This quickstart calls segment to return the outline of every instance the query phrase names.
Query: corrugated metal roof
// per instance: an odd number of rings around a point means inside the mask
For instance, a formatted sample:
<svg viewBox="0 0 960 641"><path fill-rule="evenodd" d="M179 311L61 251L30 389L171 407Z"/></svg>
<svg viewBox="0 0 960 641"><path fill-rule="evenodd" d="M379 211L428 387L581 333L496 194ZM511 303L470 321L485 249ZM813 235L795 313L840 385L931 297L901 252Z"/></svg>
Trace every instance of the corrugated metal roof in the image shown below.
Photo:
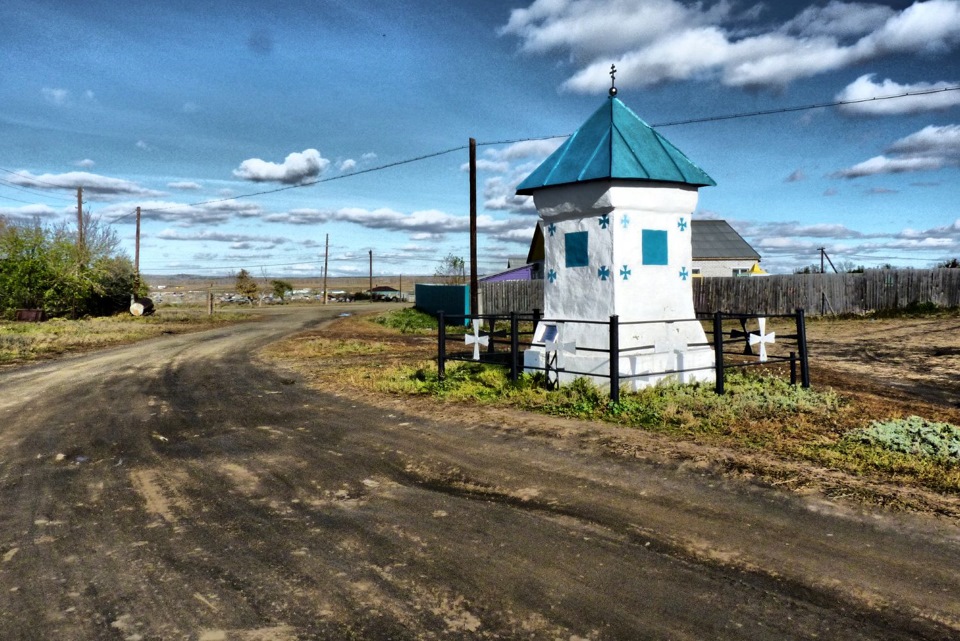
<svg viewBox="0 0 960 641"><path fill-rule="evenodd" d="M749 258L757 260L761 257L725 220L692 220L691 236L693 256L695 260L724 259L740 259Z"/></svg>
<svg viewBox="0 0 960 641"><path fill-rule="evenodd" d="M715 181L667 140L647 124L617 98L608 99L593 115L532 173L517 187L517 194L528 195L540 188L595 180L614 179L666 182L703 186L716 185Z"/></svg>

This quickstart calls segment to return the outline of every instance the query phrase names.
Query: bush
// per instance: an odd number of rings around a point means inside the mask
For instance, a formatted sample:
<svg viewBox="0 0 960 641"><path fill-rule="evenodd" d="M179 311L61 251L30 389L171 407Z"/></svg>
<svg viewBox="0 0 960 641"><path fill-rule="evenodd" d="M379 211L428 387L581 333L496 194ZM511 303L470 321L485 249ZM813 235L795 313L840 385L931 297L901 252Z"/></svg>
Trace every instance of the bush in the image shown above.
<svg viewBox="0 0 960 641"><path fill-rule="evenodd" d="M917 416L911 416L905 419L897 419L886 421L874 421L867 427L852 431L844 436L844 442L851 444L861 444L873 446L889 451L906 454L917 455L960 463L960 428L947 423L929 421Z"/></svg>

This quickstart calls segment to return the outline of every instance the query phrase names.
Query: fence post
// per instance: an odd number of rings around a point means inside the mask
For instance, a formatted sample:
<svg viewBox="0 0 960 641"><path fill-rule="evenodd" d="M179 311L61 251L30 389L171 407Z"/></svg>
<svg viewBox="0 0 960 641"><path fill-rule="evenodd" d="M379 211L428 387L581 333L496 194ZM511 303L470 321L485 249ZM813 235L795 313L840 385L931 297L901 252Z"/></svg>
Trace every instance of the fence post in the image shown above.
<svg viewBox="0 0 960 641"><path fill-rule="evenodd" d="M610 397L612 402L619 403L620 382L619 377L619 328L618 315L610 315L609 336L610 362Z"/></svg>
<svg viewBox="0 0 960 641"><path fill-rule="evenodd" d="M445 377L445 347L446 337L444 313L442 310L437 312L438 328L438 356L437 360L438 366L438 380L442 381Z"/></svg>
<svg viewBox="0 0 960 641"><path fill-rule="evenodd" d="M713 338L715 354L715 390L717 394L724 394L724 378L723 355L723 336L722 313L718 311L714 313L713 330Z"/></svg>
<svg viewBox="0 0 960 641"><path fill-rule="evenodd" d="M810 379L808 355L805 326L805 316L803 308L796 309L796 326L799 356L800 362L801 384L803 388L810 388Z"/></svg>
<svg viewBox="0 0 960 641"><path fill-rule="evenodd" d="M542 311L538 308L534 308L532 313L532 317L534 329L535 332L536 327L542 318Z"/></svg>
<svg viewBox="0 0 960 641"><path fill-rule="evenodd" d="M790 363L790 384L794 386L797 384L797 359L796 352L791 351L789 355Z"/></svg>
<svg viewBox="0 0 960 641"><path fill-rule="evenodd" d="M491 354L495 352L495 341L496 315L487 318L488 332L489 337L488 341L487 352Z"/></svg>
<svg viewBox="0 0 960 641"><path fill-rule="evenodd" d="M510 357L510 377L511 381L516 382L519 377L519 322L517 312L511 310L510 315L510 334L511 338Z"/></svg>

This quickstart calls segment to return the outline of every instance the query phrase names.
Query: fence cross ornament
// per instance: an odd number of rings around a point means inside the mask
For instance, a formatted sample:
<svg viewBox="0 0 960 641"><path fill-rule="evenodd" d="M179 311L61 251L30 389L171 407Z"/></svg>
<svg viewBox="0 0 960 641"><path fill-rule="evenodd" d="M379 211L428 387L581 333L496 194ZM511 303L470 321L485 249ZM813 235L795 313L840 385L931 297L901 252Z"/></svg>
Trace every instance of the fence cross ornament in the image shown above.
<svg viewBox="0 0 960 641"><path fill-rule="evenodd" d="M473 360L478 361L480 360L480 345L488 346L490 338L489 335L480 336L480 331L481 321L477 319L472 320L474 332L473 335L469 334L465 334L464 338L466 346L467 345L473 344L474 348L473 353Z"/></svg>
<svg viewBox="0 0 960 641"><path fill-rule="evenodd" d="M758 318L759 334L749 333L749 343L751 346L759 344L759 362L767 362L766 343L775 344L775 332L765 333L765 317Z"/></svg>

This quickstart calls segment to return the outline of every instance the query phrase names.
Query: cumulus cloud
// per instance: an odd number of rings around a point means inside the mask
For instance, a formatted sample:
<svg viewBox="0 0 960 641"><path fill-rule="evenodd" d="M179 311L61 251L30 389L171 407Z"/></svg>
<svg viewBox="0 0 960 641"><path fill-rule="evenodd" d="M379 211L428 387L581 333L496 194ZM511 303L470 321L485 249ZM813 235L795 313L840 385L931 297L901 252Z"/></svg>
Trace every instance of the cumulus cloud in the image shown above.
<svg viewBox="0 0 960 641"><path fill-rule="evenodd" d="M70 172L59 174L47 174L35 175L27 171L19 171L5 176L5 180L19 186L40 190L68 189L74 190L78 187L83 187L85 196L96 197L106 197L122 195L148 196L157 196L162 193L141 187L133 182L86 172Z"/></svg>
<svg viewBox="0 0 960 641"><path fill-rule="evenodd" d="M684 3L677 0L536 0L527 9L515 9L499 33L519 38L522 52L541 55L567 51L576 70L563 86L567 90L584 93L604 91L609 87L608 68L613 61L618 69L618 86L637 87L674 81L716 79L728 86L781 88L798 79L810 77L893 54L946 53L960 44L960 3L956 0L921 0L899 12L875 4L836 2L807 8L790 20L763 30L743 27L758 15L755 10L737 14L734 2Z"/></svg>
<svg viewBox="0 0 960 641"><path fill-rule="evenodd" d="M835 172L832 176L840 178L855 178L872 175L936 170L949 166L960 164L960 125L931 126L932 125L896 141L887 148L885 155L876 156L851 167Z"/></svg>
<svg viewBox="0 0 960 641"><path fill-rule="evenodd" d="M88 158L77 161L73 163L74 165L85 169L89 169L95 166L96 162Z"/></svg>
<svg viewBox="0 0 960 641"><path fill-rule="evenodd" d="M330 160L323 158L317 149L308 149L301 152L295 152L288 155L283 163L274 163L255 158L244 160L232 174L236 177L255 182L278 182L284 184L300 184L317 177L331 165Z"/></svg>
<svg viewBox="0 0 960 641"><path fill-rule="evenodd" d="M946 109L960 105L960 91L942 91L946 88L958 86L958 82L949 82L902 84L886 79L880 83L874 82L875 74L866 74L859 77L835 96L836 101L869 101L840 106L841 113L852 115L872 115L879 116L907 114ZM941 93L924 93L920 95L900 97L892 100L871 100L878 97L899 96L909 93L932 92L938 91Z"/></svg>
<svg viewBox="0 0 960 641"><path fill-rule="evenodd" d="M357 165L357 161L350 159L346 159L339 163L338 169L342 173L347 173L352 171L356 169Z"/></svg>

